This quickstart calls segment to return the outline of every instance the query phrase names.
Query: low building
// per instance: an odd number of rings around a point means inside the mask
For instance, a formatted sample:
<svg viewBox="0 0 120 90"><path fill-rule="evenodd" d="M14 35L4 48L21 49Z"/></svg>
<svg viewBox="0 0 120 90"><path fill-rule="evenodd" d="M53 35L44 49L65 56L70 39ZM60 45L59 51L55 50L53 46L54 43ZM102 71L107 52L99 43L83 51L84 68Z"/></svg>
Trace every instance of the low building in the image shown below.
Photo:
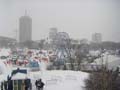
<svg viewBox="0 0 120 90"><path fill-rule="evenodd" d="M0 47L7 47L14 46L17 41L17 40L12 38L1 36L0 37Z"/></svg>

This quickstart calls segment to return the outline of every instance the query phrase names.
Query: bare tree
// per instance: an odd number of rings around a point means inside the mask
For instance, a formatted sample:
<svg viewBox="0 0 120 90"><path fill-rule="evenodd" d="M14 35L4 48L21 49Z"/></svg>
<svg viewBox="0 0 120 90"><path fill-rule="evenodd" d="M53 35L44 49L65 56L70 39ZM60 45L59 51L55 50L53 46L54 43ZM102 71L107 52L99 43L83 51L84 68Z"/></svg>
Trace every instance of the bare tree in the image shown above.
<svg viewBox="0 0 120 90"><path fill-rule="evenodd" d="M91 73L89 77L89 79L85 80L86 85L85 89L86 87L86 90L120 90L120 78L119 73L119 69L118 67L115 71L111 70L107 70L109 69L105 66L107 65L102 65L101 68L98 69L98 68Z"/></svg>

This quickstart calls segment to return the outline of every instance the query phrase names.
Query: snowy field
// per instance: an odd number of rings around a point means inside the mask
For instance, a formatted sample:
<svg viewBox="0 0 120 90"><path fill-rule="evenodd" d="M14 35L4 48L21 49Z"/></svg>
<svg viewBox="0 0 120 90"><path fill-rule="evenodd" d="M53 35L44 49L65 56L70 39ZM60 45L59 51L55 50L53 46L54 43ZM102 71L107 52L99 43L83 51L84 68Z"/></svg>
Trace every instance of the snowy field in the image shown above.
<svg viewBox="0 0 120 90"><path fill-rule="evenodd" d="M37 90L35 88L35 83L34 85L36 79L42 78L42 79L45 84L44 90L84 90L84 81L88 76L88 74L83 72L71 71L44 71L42 72L31 72L30 75L32 79L33 89L33 90Z"/></svg>
<svg viewBox="0 0 120 90"><path fill-rule="evenodd" d="M88 76L88 74L83 72L77 71L69 71L57 70L53 70L49 71L43 70L45 71L30 72L28 73L28 77L30 77L32 82L32 88L33 86L32 90L36 90L35 84L35 80L42 78L42 79L45 84L44 90L84 90L84 85L85 87L84 81ZM3 71L1 75L0 73L0 81L6 80L8 74L10 74L11 70L16 68L10 67L5 67L5 66L1 64L1 66L4 71ZM20 75L19 78L21 78Z"/></svg>
<svg viewBox="0 0 120 90"><path fill-rule="evenodd" d="M94 64L97 65L95 64L100 65L108 63L107 64L109 69L115 69L120 66L120 57L118 56L113 55L109 55L106 53L105 53L102 58L98 58L92 63L90 64Z"/></svg>

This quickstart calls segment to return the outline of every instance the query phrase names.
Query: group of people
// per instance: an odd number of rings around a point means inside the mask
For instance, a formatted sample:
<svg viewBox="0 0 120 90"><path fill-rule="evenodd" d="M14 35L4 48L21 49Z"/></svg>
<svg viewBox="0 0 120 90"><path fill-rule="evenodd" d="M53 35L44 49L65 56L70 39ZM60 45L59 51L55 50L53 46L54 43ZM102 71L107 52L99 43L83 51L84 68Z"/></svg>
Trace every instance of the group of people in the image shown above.
<svg viewBox="0 0 120 90"><path fill-rule="evenodd" d="M45 85L42 81L42 79L37 80L35 82L36 90L43 90L44 85Z"/></svg>

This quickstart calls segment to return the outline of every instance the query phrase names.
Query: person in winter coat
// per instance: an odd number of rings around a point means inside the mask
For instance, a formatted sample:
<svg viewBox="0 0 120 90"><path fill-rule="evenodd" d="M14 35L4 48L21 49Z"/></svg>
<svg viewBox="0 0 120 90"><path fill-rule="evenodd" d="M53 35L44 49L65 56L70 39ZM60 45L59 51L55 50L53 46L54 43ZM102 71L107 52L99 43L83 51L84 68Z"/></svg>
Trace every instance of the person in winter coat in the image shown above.
<svg viewBox="0 0 120 90"><path fill-rule="evenodd" d="M4 89L7 90L7 85L8 87L7 82L7 81L4 81Z"/></svg>
<svg viewBox="0 0 120 90"><path fill-rule="evenodd" d="M2 81L1 83L1 90L3 90L3 87L4 83Z"/></svg>
<svg viewBox="0 0 120 90"><path fill-rule="evenodd" d="M40 78L39 80L38 80L36 85L37 85L38 90L43 90L44 85L45 85Z"/></svg>
<svg viewBox="0 0 120 90"><path fill-rule="evenodd" d="M38 81L36 80L35 82L36 90L38 90L37 85Z"/></svg>
<svg viewBox="0 0 120 90"><path fill-rule="evenodd" d="M10 77L8 81L8 90L13 90L13 87L11 77Z"/></svg>

